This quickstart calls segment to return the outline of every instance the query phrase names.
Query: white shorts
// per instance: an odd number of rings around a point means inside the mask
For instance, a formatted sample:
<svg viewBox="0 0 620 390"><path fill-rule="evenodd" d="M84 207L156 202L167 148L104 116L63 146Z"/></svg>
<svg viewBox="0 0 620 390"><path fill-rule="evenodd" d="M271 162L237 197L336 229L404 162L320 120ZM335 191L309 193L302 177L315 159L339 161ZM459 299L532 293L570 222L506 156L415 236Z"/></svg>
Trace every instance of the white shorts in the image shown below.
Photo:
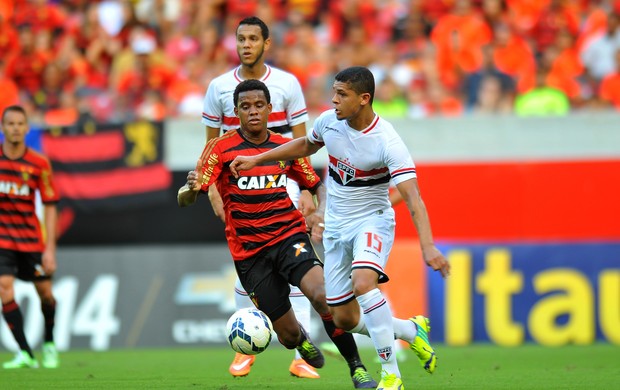
<svg viewBox="0 0 620 390"><path fill-rule="evenodd" d="M346 303L354 298L351 279L352 269L366 268L375 270L379 276L379 283L388 282L388 277L384 271L394 240L395 223L393 209L384 211L380 211L351 225L345 229L340 229L337 235L324 237L323 243L325 248L324 270L326 291L326 298L328 305L334 306Z"/></svg>

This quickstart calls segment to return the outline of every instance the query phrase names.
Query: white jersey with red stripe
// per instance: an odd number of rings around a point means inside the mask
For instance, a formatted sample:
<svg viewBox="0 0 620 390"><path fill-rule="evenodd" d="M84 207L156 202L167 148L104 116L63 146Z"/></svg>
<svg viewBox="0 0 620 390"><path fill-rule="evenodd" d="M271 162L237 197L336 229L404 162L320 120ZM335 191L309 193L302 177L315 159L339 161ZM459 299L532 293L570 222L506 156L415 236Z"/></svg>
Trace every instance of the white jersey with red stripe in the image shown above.
<svg viewBox="0 0 620 390"><path fill-rule="evenodd" d="M292 138L290 127L305 122L309 119L303 93L299 82L294 75L266 64L266 73L259 79L268 87L271 97L272 111L268 119L268 129L278 133ZM203 104L202 123L208 127L220 128L223 132L239 128L239 118L235 116L234 109L233 95L236 87L243 79L239 76L240 66L212 80L207 90Z"/></svg>
<svg viewBox="0 0 620 390"><path fill-rule="evenodd" d="M389 199L390 180L395 185L416 177L416 169L411 156L404 143L391 124L376 115L371 123L366 129L359 131L350 127L346 120L338 120L333 109L324 112L316 119L311 133L308 137L312 143L326 147L329 156L328 173L326 181L327 193L327 201L325 217L326 229L325 236L335 235L344 226L358 223L362 219L372 214L393 213Z"/></svg>

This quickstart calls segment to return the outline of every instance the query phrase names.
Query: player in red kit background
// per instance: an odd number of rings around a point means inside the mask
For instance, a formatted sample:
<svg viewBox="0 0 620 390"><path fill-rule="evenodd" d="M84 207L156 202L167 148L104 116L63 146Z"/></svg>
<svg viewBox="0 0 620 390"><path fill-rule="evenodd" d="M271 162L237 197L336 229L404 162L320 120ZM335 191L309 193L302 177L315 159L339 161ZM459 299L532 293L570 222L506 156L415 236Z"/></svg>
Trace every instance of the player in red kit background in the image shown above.
<svg viewBox="0 0 620 390"><path fill-rule="evenodd" d="M2 313L20 349L14 359L3 364L4 369L19 368L37 368L39 365L25 337L23 319L19 306L15 301L14 290L15 277L27 281L32 281L41 300L41 308L45 321L45 327L42 365L47 368L56 368L59 364L58 356L53 338L53 332L56 301L52 293L52 276L56 269L56 228L57 216L56 203L60 199L54 183L49 159L26 146L25 137L29 130L26 112L21 106L8 106L2 114L2 132L5 137L0 149L0 296L2 303ZM42 201L45 227L45 234L43 234L35 208L35 194L38 190Z"/></svg>

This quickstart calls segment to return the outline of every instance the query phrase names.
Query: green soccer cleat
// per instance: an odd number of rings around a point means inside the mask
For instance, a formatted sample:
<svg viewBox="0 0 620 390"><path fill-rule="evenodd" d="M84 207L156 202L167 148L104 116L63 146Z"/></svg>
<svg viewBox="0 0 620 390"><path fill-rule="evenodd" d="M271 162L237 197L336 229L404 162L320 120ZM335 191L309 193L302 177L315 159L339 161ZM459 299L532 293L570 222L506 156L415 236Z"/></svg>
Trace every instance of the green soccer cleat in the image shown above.
<svg viewBox="0 0 620 390"><path fill-rule="evenodd" d="M354 372L351 378L353 382L355 388L369 388L374 389L377 387L377 383L363 367L357 367Z"/></svg>
<svg viewBox="0 0 620 390"><path fill-rule="evenodd" d="M382 378L379 384L375 390L404 390L404 386L402 382L401 378L397 377L396 374L388 374L384 371L382 374Z"/></svg>
<svg viewBox="0 0 620 390"><path fill-rule="evenodd" d="M301 330L305 338L301 344L296 347L302 358L310 365L315 368L319 368L323 367L324 363L324 357L322 353L318 347L311 341L304 328L300 325Z"/></svg>
<svg viewBox="0 0 620 390"><path fill-rule="evenodd" d="M56 368L59 366L59 362L58 353L54 343L52 342L47 342L43 344L42 351L43 352L42 365L45 368Z"/></svg>
<svg viewBox="0 0 620 390"><path fill-rule="evenodd" d="M415 324L417 330L417 334L414 340L410 345L410 347L417 355L422 366L427 372L432 374L435 371L437 358L434 350L430 344L429 340L430 324L430 320L422 315L419 315L409 319Z"/></svg>
<svg viewBox="0 0 620 390"><path fill-rule="evenodd" d="M39 364L36 359L30 356L30 354L26 351L22 350L17 352L13 360L4 363L3 366L4 369L30 368L39 368Z"/></svg>

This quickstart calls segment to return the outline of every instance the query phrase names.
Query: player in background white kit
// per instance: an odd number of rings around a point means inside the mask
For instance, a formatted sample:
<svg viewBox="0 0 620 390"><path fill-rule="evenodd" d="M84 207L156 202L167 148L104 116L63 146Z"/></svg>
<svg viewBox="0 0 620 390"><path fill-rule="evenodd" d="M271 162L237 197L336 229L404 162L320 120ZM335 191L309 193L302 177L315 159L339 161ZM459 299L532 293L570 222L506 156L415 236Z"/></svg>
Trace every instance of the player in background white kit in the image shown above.
<svg viewBox="0 0 620 390"><path fill-rule="evenodd" d="M267 161L287 160L311 155L325 145L329 156L328 177L326 181L327 195L324 230L326 297L337 326L350 332L368 335L372 340L382 365L382 379L377 389L404 389L395 353L395 337L408 342L427 372L434 372L436 365L436 355L429 342L430 320L420 315L406 320L393 317L391 310L378 287L379 283L388 282L388 277L384 270L394 238L394 211L390 204L388 193L390 179L394 183L406 203L419 236L424 262L445 277L449 274L449 263L434 244L429 218L418 187L415 165L405 145L390 123L378 117L373 111L374 79L370 71L363 67L350 67L335 75L333 103L336 109L324 112L316 119L311 135L293 141L264 153L250 157L238 156L230 165L231 172L237 177L241 171Z"/></svg>
<svg viewBox="0 0 620 390"><path fill-rule="evenodd" d="M220 135L220 131L224 132L239 128L239 119L234 112L233 94L236 86L245 79L257 79L266 84L270 91L272 108L268 121L269 130L292 138L305 137L308 117L304 96L298 80L291 74L270 66L264 63L264 53L270 46L269 30L263 21L255 17L242 19L237 28L237 53L242 65L212 80L206 93L203 110L202 123L206 125L207 141ZM361 363L355 342L351 336L350 341L342 340L338 348L349 363L352 379L356 388L373 388L377 385L370 377ZM290 300L296 316L305 328L309 332L311 304L298 287L291 286ZM296 182L289 179L287 183L287 191L292 201L305 216L314 212L315 206L311 195L305 190L300 197L300 190ZM320 378L314 368L306 363L296 350L296 356L289 368L290 374L304 378ZM256 356L237 354L228 371L235 376L246 376L249 372ZM237 309L254 306L237 277L235 288L235 301ZM210 186L209 198L216 215L223 220L224 216L222 201L214 186ZM328 320L333 324L333 318Z"/></svg>

